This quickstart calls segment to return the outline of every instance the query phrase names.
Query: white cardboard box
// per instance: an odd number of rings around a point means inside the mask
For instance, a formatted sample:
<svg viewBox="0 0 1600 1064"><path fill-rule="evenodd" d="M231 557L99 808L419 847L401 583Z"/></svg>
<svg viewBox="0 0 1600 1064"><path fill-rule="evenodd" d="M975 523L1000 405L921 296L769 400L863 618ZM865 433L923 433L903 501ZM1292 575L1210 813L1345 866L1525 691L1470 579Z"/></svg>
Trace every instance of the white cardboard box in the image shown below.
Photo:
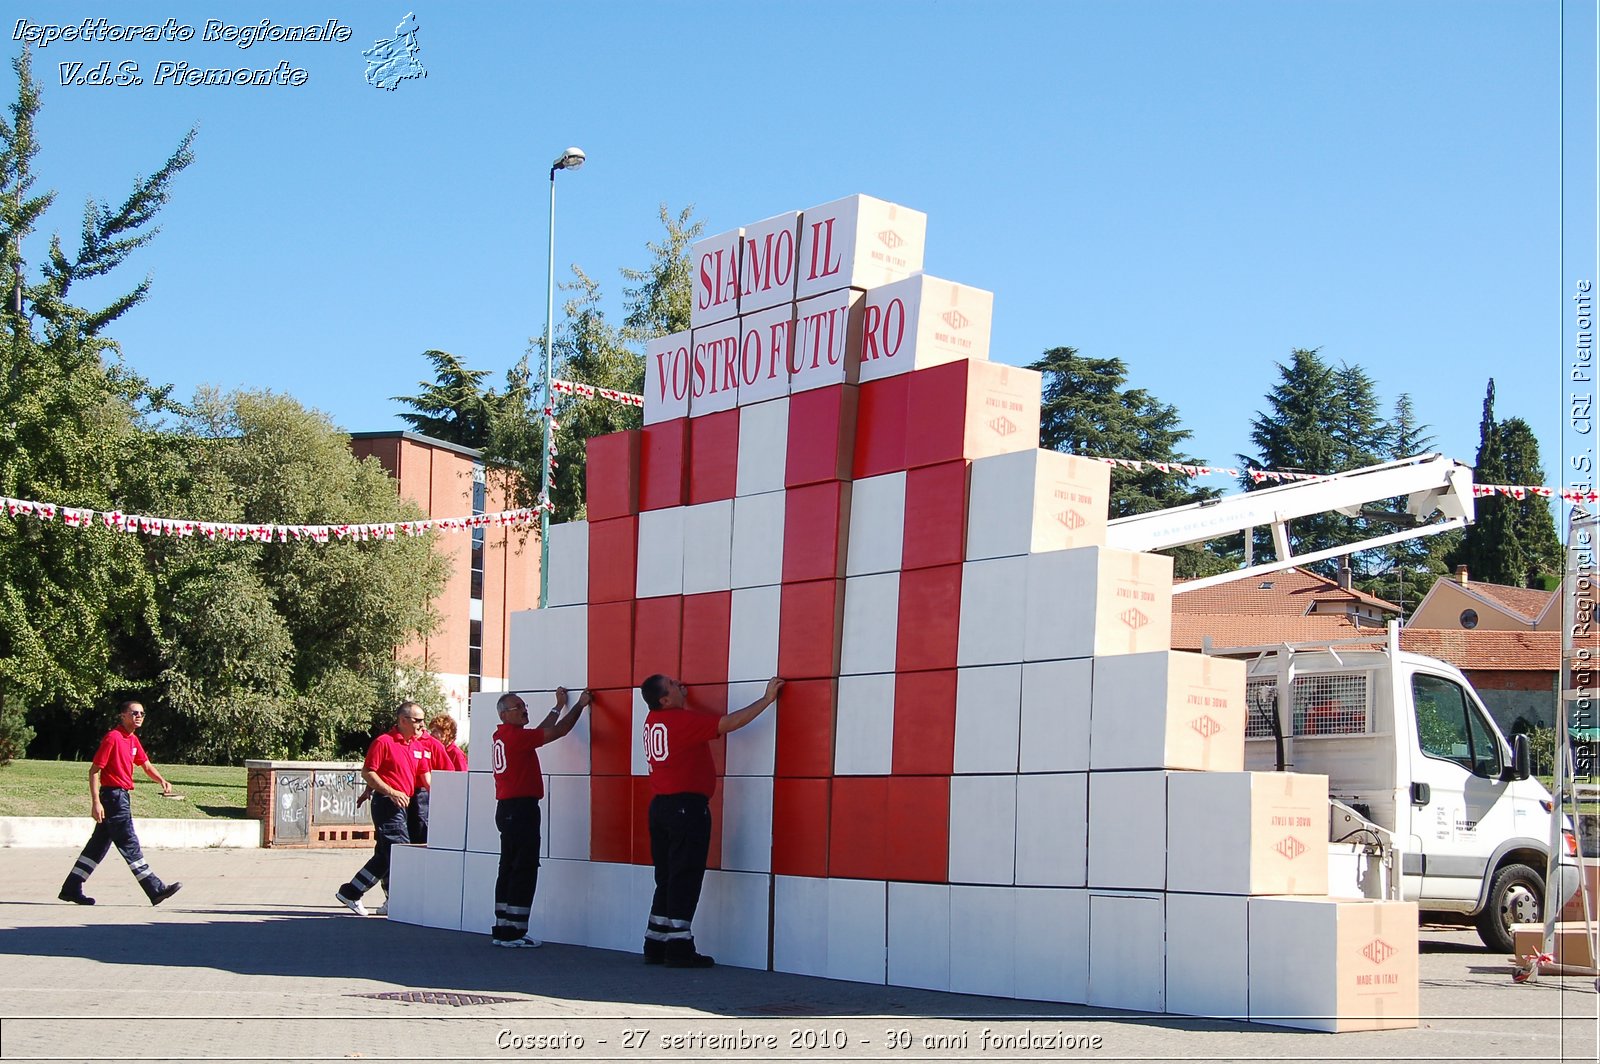
<svg viewBox="0 0 1600 1064"><path fill-rule="evenodd" d="M467 798L469 773L450 771L436 771L431 774L432 783L428 806L427 846L434 849L464 850L465 846L468 814Z"/></svg>
<svg viewBox="0 0 1600 1064"><path fill-rule="evenodd" d="M962 359L988 359L993 310L993 293L923 274L918 274L870 289L866 294L861 380L865 382Z"/></svg>
<svg viewBox="0 0 1600 1064"><path fill-rule="evenodd" d="M957 680L953 769L956 774L991 773L1017 773L1018 759L1022 666L1016 664L958 668Z"/></svg>
<svg viewBox="0 0 1600 1064"><path fill-rule="evenodd" d="M393 922L425 926L426 898L429 882L426 865L427 846L418 844L398 844L391 847L390 884L384 901L387 906L387 918Z"/></svg>
<svg viewBox="0 0 1600 1064"><path fill-rule="evenodd" d="M548 795L549 817L544 823L543 834L548 843L548 853L551 858L574 860L589 860L591 855L591 778L587 776L551 776Z"/></svg>
<svg viewBox="0 0 1600 1064"><path fill-rule="evenodd" d="M509 688L516 691L553 688L554 683L561 683L579 691L587 682L588 647L587 605L571 605L513 612L510 616Z"/></svg>
<svg viewBox="0 0 1600 1064"><path fill-rule="evenodd" d="M1016 916L1015 957L1016 976L1015 993L1018 998L1082 1004L1088 999L1089 959L1089 919L1087 891L1080 889L1018 889L1015 893Z"/></svg>
<svg viewBox="0 0 1600 1064"><path fill-rule="evenodd" d="M772 776L738 776L730 775L721 780L722 796L721 825L722 848L720 866L724 871L768 873L771 869L772 835L773 781ZM763 967L765 962L765 925L763 921L762 948ZM763 888L761 908L765 909L765 892Z"/></svg>
<svg viewBox="0 0 1600 1064"><path fill-rule="evenodd" d="M1325 895L1328 890L1328 776L1312 773L1238 772L1173 773L1168 780L1168 889L1192 892L1246 895Z"/></svg>
<svg viewBox="0 0 1600 1064"><path fill-rule="evenodd" d="M793 303L784 304L741 316L739 320L739 384L738 401L741 406L757 405L788 396L791 390L790 377L796 335Z"/></svg>
<svg viewBox="0 0 1600 1064"><path fill-rule="evenodd" d="M740 256L743 229L735 229L695 242L689 248L689 262L692 286L691 299L691 327L697 328L728 319L738 313Z"/></svg>
<svg viewBox="0 0 1600 1064"><path fill-rule="evenodd" d="M1040 448L976 459L971 465L966 559L995 558L1105 544L1110 494L1110 467L1105 463Z"/></svg>
<svg viewBox="0 0 1600 1064"><path fill-rule="evenodd" d="M643 423L649 425L688 416L692 373L691 332L685 331L648 340L645 346L645 369Z"/></svg>
<svg viewBox="0 0 1600 1064"><path fill-rule="evenodd" d="M736 496L745 496L784 491L785 484L788 428L787 378L785 374L782 396L742 406L739 415L739 436L736 479ZM746 393L741 385L741 397Z"/></svg>
<svg viewBox="0 0 1600 1064"><path fill-rule="evenodd" d="M1017 780L1016 864L1015 881L1020 886L1063 887L1084 887L1087 874L1088 788L1089 775L1085 773L1020 775Z"/></svg>
<svg viewBox="0 0 1600 1064"><path fill-rule="evenodd" d="M921 271L925 246L926 214L863 195L855 195L804 210L801 217L799 267L795 298L799 300L844 287L867 289L901 279Z"/></svg>
<svg viewBox="0 0 1600 1064"><path fill-rule="evenodd" d="M1024 660L1036 661L1169 650L1171 646L1172 562L1169 557L1097 547L1084 547L1031 555L1027 559Z"/></svg>
<svg viewBox="0 0 1600 1064"><path fill-rule="evenodd" d="M888 886L888 940L887 981L889 985L948 991L950 987L950 888L947 884L890 882Z"/></svg>
<svg viewBox="0 0 1600 1064"><path fill-rule="evenodd" d="M422 911L420 923L425 926L455 931L461 930L463 887L463 850L428 850L423 851L422 862L427 884L422 900Z"/></svg>
<svg viewBox="0 0 1600 1064"><path fill-rule="evenodd" d="M1080 772L1089 769L1090 714L1093 658L1023 663L1022 669L1019 768L1021 772Z"/></svg>
<svg viewBox="0 0 1600 1064"><path fill-rule="evenodd" d="M1169 892L1166 896L1166 1008L1170 1013L1242 1020L1248 1019L1248 897L1193 894Z"/></svg>
<svg viewBox="0 0 1600 1064"><path fill-rule="evenodd" d="M779 703L761 714L752 723L726 735L725 771L728 777L741 776L769 777L773 775L775 764L775 740L778 715L782 710L782 694ZM730 683L727 703L731 712L753 703L764 694L766 678L760 680Z"/></svg>
<svg viewBox="0 0 1600 1064"><path fill-rule="evenodd" d="M639 516L638 557L636 576L636 595L640 598L681 595L683 591L683 569L685 542L685 506L643 511Z"/></svg>
<svg viewBox="0 0 1600 1064"><path fill-rule="evenodd" d="M846 572L847 577L899 572L901 568L904 536L906 473L897 472L853 481Z"/></svg>
<svg viewBox="0 0 1600 1064"><path fill-rule="evenodd" d="M591 873L598 865L592 862L550 859L541 862L539 881L530 919L530 935L543 941L587 945L592 910ZM493 927L493 893L487 911L487 927ZM636 924L642 942L643 919Z"/></svg>
<svg viewBox="0 0 1600 1064"><path fill-rule="evenodd" d="M900 574L896 571L846 578L841 643L840 674L847 675L893 672L896 666Z"/></svg>
<svg viewBox="0 0 1600 1064"><path fill-rule="evenodd" d="M550 525L548 607L586 604L588 600L588 521L575 521Z"/></svg>
<svg viewBox="0 0 1600 1064"><path fill-rule="evenodd" d="M867 675L846 675L839 677L835 729L834 774L840 776L853 775L886 776L891 773L894 723L895 673L889 672Z"/></svg>
<svg viewBox="0 0 1600 1064"><path fill-rule="evenodd" d="M470 734L476 738L467 745L468 765L470 771L491 771L493 767L492 752L492 735L500 722L496 704L501 693L484 691L471 694L469 700ZM519 613L512 613L512 623L516 624Z"/></svg>
<svg viewBox="0 0 1600 1064"><path fill-rule="evenodd" d="M683 594L688 595L730 590L731 586L731 564L734 500L727 499L683 507L684 527Z"/></svg>
<svg viewBox="0 0 1600 1064"><path fill-rule="evenodd" d="M835 385L856 383L859 371L862 311L861 292L845 288L798 302L795 307L794 346L789 366L790 374L789 388L791 394Z"/></svg>
<svg viewBox="0 0 1600 1064"><path fill-rule="evenodd" d="M693 926L697 951L714 957L718 965L765 970L768 966L769 876L744 872L708 870L705 877L704 888ZM643 938L635 926L636 937Z"/></svg>
<svg viewBox="0 0 1600 1064"><path fill-rule="evenodd" d="M1089 777L1089 821L1088 886L1124 890L1161 890L1165 887L1166 859L1167 772L1090 772Z"/></svg>
<svg viewBox="0 0 1600 1064"><path fill-rule="evenodd" d="M475 852L498 853L500 848L499 832L495 820L497 805L495 782L492 772L470 772L464 774L467 778L465 831L463 845L466 850Z"/></svg>
<svg viewBox="0 0 1600 1064"><path fill-rule="evenodd" d="M798 262L800 216L798 211L788 211L745 227L740 277L740 311L744 314L770 307L777 307L793 302Z"/></svg>
<svg viewBox="0 0 1600 1064"><path fill-rule="evenodd" d="M730 682L766 680L777 674L781 600L781 586L775 585L735 589L731 594L728 675Z"/></svg>
<svg viewBox="0 0 1600 1064"><path fill-rule="evenodd" d="M739 496L734 500L731 549L731 586L737 589L781 584L786 494L780 490L761 494Z"/></svg>
<svg viewBox="0 0 1600 1064"><path fill-rule="evenodd" d="M1252 1022L1325 1031L1379 1030L1416 1027L1418 1023L1418 916L1416 903L1300 897L1294 898L1256 897L1249 898L1249 1003Z"/></svg>
<svg viewBox="0 0 1600 1064"><path fill-rule="evenodd" d="M1164 895L1091 891L1089 898L1089 979L1087 1003L1095 1006L1158 1013L1165 1011L1165 990Z"/></svg>
<svg viewBox="0 0 1600 1064"><path fill-rule="evenodd" d="M950 988L953 992L1008 997L1015 996L1016 975L1017 893L1009 888L952 885L950 889Z"/></svg>
<svg viewBox="0 0 1600 1064"><path fill-rule="evenodd" d="M713 324L695 327L692 331L691 360L690 413L692 417L732 409L738 405L741 337L740 320L735 316Z"/></svg>
<svg viewBox="0 0 1600 1064"><path fill-rule="evenodd" d="M951 883L1011 885L1014 881L1017 776L954 776L950 781L949 878Z"/></svg>
<svg viewBox="0 0 1600 1064"><path fill-rule="evenodd" d="M463 883L461 903L461 931L486 935L490 934L494 925L494 893L498 872L499 854L466 851L463 862ZM536 894L535 912L542 902Z"/></svg>
<svg viewBox="0 0 1600 1064"><path fill-rule="evenodd" d="M887 894L885 881L836 879L827 879L827 953L826 978L884 984L887 978Z"/></svg>
<svg viewBox="0 0 1600 1064"><path fill-rule="evenodd" d="M773 876L773 947L772 970L827 978L829 937L828 931L829 879Z"/></svg>
<svg viewBox="0 0 1600 1064"><path fill-rule="evenodd" d="M1023 659L1027 614L1018 607L1028 595L1028 560L1025 556L964 562L961 586L961 611L957 661L960 666L973 665L1020 663Z"/></svg>
<svg viewBox="0 0 1600 1064"><path fill-rule="evenodd" d="M1232 772L1243 769L1246 717L1245 662L1180 651L1159 651L1151 653L1107 656L1095 659L1091 716L1090 768L1094 769L1163 768Z"/></svg>

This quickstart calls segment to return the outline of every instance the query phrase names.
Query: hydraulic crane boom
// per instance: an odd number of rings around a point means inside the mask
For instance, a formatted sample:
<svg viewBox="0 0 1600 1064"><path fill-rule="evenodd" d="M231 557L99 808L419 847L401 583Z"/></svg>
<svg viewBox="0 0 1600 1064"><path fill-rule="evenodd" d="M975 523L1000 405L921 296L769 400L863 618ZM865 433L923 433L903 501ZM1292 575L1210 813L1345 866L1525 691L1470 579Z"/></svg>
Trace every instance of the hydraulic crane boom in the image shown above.
<svg viewBox="0 0 1600 1064"><path fill-rule="evenodd" d="M1108 530L1108 546L1143 552L1209 541L1238 532L1246 533L1246 565L1239 570L1182 583L1174 589L1175 594L1446 531L1470 524L1474 516L1471 467L1436 454L1425 454L1302 482L1292 483L1112 520ZM1405 526L1396 532L1333 548L1296 555L1289 544L1289 521L1330 511L1358 517L1370 505L1396 496L1407 499L1403 513L1365 511L1369 514ZM1251 529L1263 526L1270 528L1276 557L1271 563L1251 564Z"/></svg>

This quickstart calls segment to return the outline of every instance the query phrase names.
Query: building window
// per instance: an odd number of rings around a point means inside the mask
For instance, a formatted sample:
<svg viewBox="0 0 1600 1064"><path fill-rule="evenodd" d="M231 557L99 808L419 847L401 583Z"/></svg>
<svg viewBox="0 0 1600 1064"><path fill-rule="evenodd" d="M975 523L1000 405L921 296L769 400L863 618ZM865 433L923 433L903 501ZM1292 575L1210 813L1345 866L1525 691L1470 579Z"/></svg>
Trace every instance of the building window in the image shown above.
<svg viewBox="0 0 1600 1064"><path fill-rule="evenodd" d="M471 569L468 680L469 691L475 693L481 690L483 669L483 609L486 530L476 526L471 533ZM486 512L487 497L485 469L481 464L474 464L473 473L472 511L475 516Z"/></svg>
<svg viewBox="0 0 1600 1064"><path fill-rule="evenodd" d="M1479 622L1479 617L1475 610L1470 608L1465 610L1460 614L1459 621L1462 628L1468 630L1475 629Z"/></svg>

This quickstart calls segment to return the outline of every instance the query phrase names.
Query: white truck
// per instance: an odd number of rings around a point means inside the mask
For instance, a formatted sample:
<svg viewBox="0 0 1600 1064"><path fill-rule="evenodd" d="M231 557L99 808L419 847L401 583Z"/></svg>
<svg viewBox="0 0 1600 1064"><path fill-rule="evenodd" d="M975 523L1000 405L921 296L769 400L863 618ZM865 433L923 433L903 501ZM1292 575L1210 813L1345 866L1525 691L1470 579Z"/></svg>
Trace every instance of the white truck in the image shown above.
<svg viewBox="0 0 1600 1064"><path fill-rule="evenodd" d="M1563 824L1557 854L1551 855L1552 796L1530 773L1527 740L1508 743L1461 672L1445 662L1401 650L1397 625L1368 640L1226 649L1228 656L1248 656L1247 691L1251 708L1246 743L1246 768L1326 774L1330 790L1330 893L1404 898L1429 912L1470 920L1491 949L1512 950L1511 924L1541 921L1547 905L1559 908L1578 886L1577 845L1570 821ZM1448 458L1428 455L1110 522L1110 546L1145 551L1201 542L1244 531L1248 554L1244 569L1176 586L1174 594L1464 526L1472 520L1471 469ZM1289 521L1325 511L1352 514L1395 497L1406 499L1404 513L1385 515L1406 528L1360 543L1296 557L1290 549ZM1248 552L1253 528L1265 526L1272 531L1275 560L1256 565Z"/></svg>

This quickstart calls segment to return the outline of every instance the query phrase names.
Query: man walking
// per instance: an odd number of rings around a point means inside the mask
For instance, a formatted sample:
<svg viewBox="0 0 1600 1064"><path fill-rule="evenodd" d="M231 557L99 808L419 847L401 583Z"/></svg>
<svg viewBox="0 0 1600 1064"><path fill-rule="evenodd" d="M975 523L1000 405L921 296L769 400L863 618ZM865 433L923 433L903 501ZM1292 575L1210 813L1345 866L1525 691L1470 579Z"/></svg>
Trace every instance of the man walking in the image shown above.
<svg viewBox="0 0 1600 1064"><path fill-rule="evenodd" d="M784 681L774 676L761 697L744 708L725 715L688 708L686 685L671 677L655 673L639 687L648 709L643 736L653 793L648 815L656 886L643 947L645 963L680 968L712 967L714 959L696 952L691 925L701 892L711 840L709 801L716 787L715 769L709 747L711 740L746 726L775 701Z"/></svg>
<svg viewBox="0 0 1600 1064"><path fill-rule="evenodd" d="M395 726L370 744L362 771L363 778L372 792L371 813L376 835L374 853L352 880L338 889L335 899L358 915L365 916L369 913L361 899L373 885L381 882L387 893L392 845L410 842L406 811L418 786L428 784L427 763L417 736L423 729L424 711L417 703L408 701L397 706ZM379 913L386 911L386 901Z"/></svg>
<svg viewBox="0 0 1600 1064"><path fill-rule="evenodd" d="M131 795L135 785L132 770L136 765L169 796L172 792L171 784L153 767L135 733L145 720L145 709L141 703L129 700L118 705L118 725L104 736L90 765L89 782L91 813L96 826L58 894L59 899L81 905L95 905L95 900L84 893L84 884L114 843L152 904L157 906L181 889L181 883L163 884L144 860L131 815Z"/></svg>
<svg viewBox="0 0 1600 1064"><path fill-rule="evenodd" d="M495 888L495 921L490 944L503 948L534 948L543 944L528 934L532 903L537 887L541 825L539 801L545 792L537 749L568 734L592 699L590 691L583 691L571 711L557 719L557 714L566 706L568 693L564 687L555 689L555 706L538 727L529 727L527 704L519 694L507 692L496 701L501 723L493 734L493 771L497 796L496 824L501 836L501 854Z"/></svg>

